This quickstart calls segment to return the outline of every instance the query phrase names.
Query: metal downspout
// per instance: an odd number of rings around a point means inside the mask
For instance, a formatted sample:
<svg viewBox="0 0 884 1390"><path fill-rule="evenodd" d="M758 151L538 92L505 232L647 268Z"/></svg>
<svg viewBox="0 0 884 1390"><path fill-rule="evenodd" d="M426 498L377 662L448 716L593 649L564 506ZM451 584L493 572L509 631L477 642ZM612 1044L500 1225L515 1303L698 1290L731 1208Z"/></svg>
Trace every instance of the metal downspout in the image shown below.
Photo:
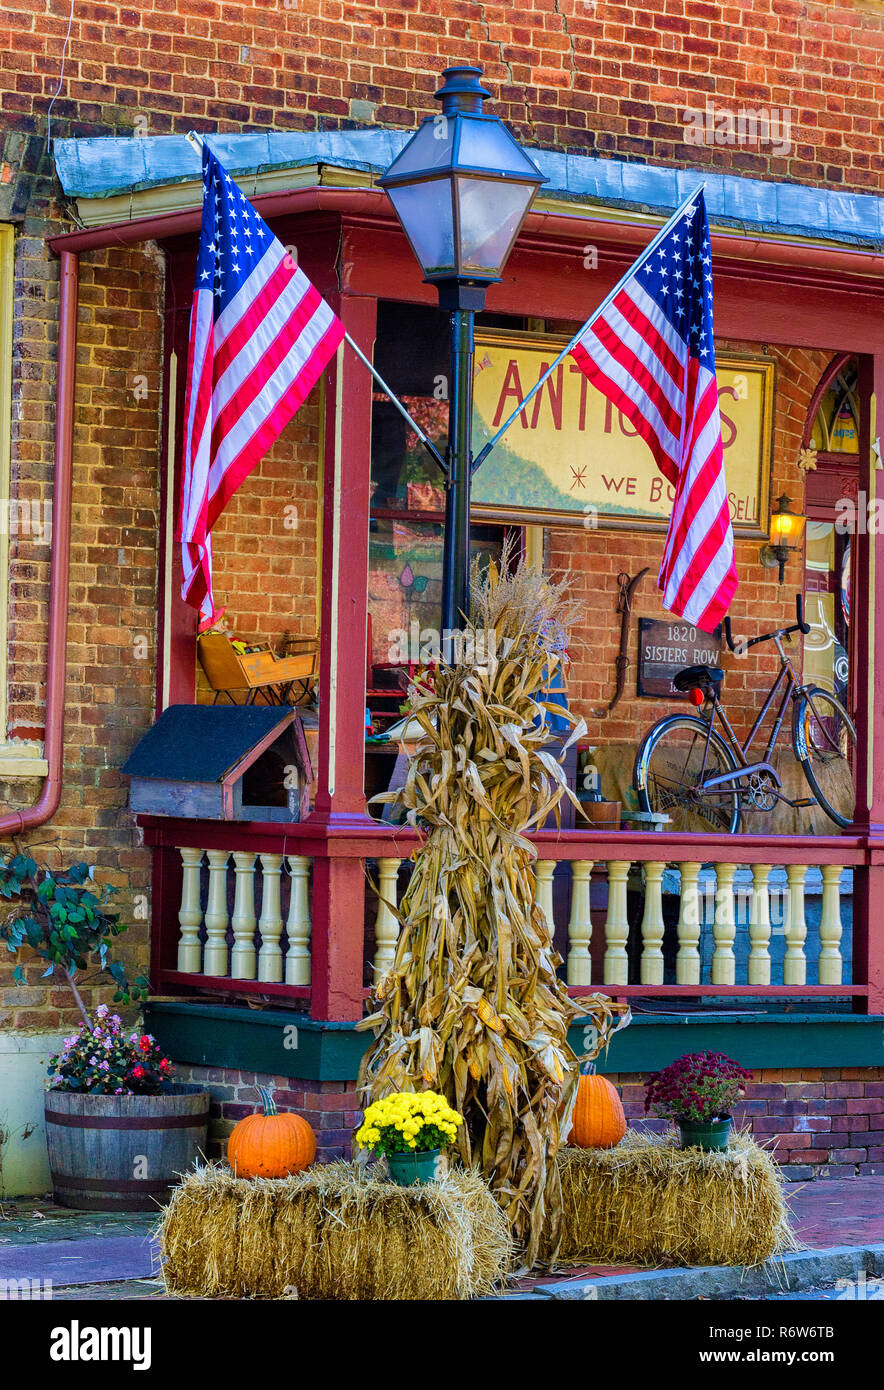
<svg viewBox="0 0 884 1390"><path fill-rule="evenodd" d="M75 380L78 291L78 255L75 251L61 250L53 497L44 749L49 768L39 800L32 808L0 814L0 835L16 834L44 824L56 813L60 802L63 774L65 699L67 673L66 652L71 524L73 411Z"/></svg>

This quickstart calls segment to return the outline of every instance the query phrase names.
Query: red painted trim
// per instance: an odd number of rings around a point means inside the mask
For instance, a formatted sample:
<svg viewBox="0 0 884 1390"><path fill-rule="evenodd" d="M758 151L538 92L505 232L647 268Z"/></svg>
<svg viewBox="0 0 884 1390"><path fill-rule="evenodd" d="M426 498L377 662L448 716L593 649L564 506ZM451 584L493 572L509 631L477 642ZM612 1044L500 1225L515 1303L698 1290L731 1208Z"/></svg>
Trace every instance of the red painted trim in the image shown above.
<svg viewBox="0 0 884 1390"><path fill-rule="evenodd" d="M814 423L822 400L830 384L851 360L855 354L848 352L842 352L835 355L824 372L815 390L808 408L804 430L802 436L802 447L808 447L810 440Z"/></svg>
<svg viewBox="0 0 884 1390"><path fill-rule="evenodd" d="M815 270L826 276L842 273L873 280L884 272L884 254L859 248L811 246L781 237L741 237L725 231L712 232L712 248L716 259L730 257L739 262L749 262L763 271L766 266L791 266ZM315 188L255 195L250 201L266 220L308 212L331 211L347 217L368 219L371 226L393 229L405 248L405 239L387 197L380 189ZM595 221L567 213L541 211L528 213L518 243L526 249L547 248L550 241L584 241L590 228L595 244L612 241L632 260L631 253L645 246L657 229L646 222L600 218ZM161 240L194 233L201 226L201 209L195 208L180 212L163 214L105 226L62 233L49 239L49 247L56 253L130 244L144 240ZM432 289L427 287L428 302L435 302Z"/></svg>
<svg viewBox="0 0 884 1390"><path fill-rule="evenodd" d="M282 983L266 982L247 980L234 980L229 977L217 977L179 972L175 970L165 970L160 973L159 980L160 985L174 985L180 987L191 987L206 990L218 990L229 996L243 993L297 999L309 999L311 994L310 986L292 986Z"/></svg>

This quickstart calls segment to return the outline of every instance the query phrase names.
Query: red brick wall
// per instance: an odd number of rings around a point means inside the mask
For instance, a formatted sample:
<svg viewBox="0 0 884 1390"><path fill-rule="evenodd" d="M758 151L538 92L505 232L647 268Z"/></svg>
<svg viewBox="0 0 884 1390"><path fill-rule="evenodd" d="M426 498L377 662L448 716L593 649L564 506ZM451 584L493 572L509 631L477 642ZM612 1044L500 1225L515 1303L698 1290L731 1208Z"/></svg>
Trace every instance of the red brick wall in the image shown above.
<svg viewBox="0 0 884 1390"><path fill-rule="evenodd" d="M737 1124L750 1128L758 1143L771 1145L784 1176L791 1180L884 1174L884 1067L851 1069L758 1070L735 1117ZM353 1082L322 1082L293 1080L282 1076L270 1077L235 1069L210 1068L178 1064L176 1078L206 1085L212 1094L208 1157L219 1159L225 1156L227 1139L237 1121L261 1108L256 1084L272 1085L278 1108L295 1110L306 1118L316 1132L318 1162L350 1157L350 1139L361 1118ZM645 1076L638 1074L611 1074L608 1079L620 1090L628 1123L662 1133L667 1123L647 1117L644 1110Z"/></svg>
<svg viewBox="0 0 884 1390"><path fill-rule="evenodd" d="M81 297L74 433L74 474L69 604L65 779L60 810L49 825L28 837L37 855L55 865L83 860L95 866L95 877L120 889L117 907L131 928L116 950L133 976L146 970L150 854L141 845L127 808L128 783L117 770L153 716L156 651L156 587L158 504L158 419L162 340L163 271L155 246L86 254L81 259ZM46 500L52 497L53 402L58 270L41 243L22 237L18 246L19 301L28 305L18 322L12 476L13 494ZM45 718L46 625L51 549L30 535L10 536L8 727L11 735L41 740ZM66 1028L79 1020L68 991L42 975L43 962L26 960L27 988L17 988L11 979L16 958L0 953L0 1026ZM39 797L39 781L0 783L0 799L6 808L28 806ZM87 1004L98 1001L90 987L85 993Z"/></svg>
<svg viewBox="0 0 884 1390"><path fill-rule="evenodd" d="M789 1179L840 1178L884 1173L884 1067L848 1068L765 1069L756 1071L743 1103L734 1111L737 1124L748 1126L759 1143L775 1145L775 1157ZM608 1079L620 1090L629 1125L644 1124L658 1131L666 1128L665 1122L646 1119L644 1108L645 1078L639 1074L610 1075Z"/></svg>
<svg viewBox="0 0 884 1390"><path fill-rule="evenodd" d="M531 143L626 158L742 170L755 175L877 191L884 17L878 6L789 0L753 0L721 6L701 0L656 0L641 9L604 0L531 0L517 9L475 0L400 0L394 4L309 0L224 4L219 0L147 0L147 4L76 3L64 79L53 113L57 133L105 134L110 130L157 134L185 130L194 122L206 129L337 127L354 121L411 127L430 108L439 70L454 60L481 64L497 99L496 109ZM5 55L5 117L42 131L48 94L56 89L68 7L53 0L8 0L0 13L0 46ZM708 99L718 108L773 107L790 111L792 136L788 153L755 147L695 146L686 141L685 107L704 109Z"/></svg>
<svg viewBox="0 0 884 1390"><path fill-rule="evenodd" d="M207 1157L217 1159L225 1157L227 1140L235 1125L241 1118L261 1110L261 1103L256 1084L274 1087L274 1098L280 1110L295 1110L309 1122L317 1138L317 1161L328 1162L340 1158L349 1158L352 1133L360 1122L361 1114L355 1095L355 1082L306 1081L277 1076L272 1077L236 1069L211 1068L177 1064L176 1079L206 1085L212 1095Z"/></svg>

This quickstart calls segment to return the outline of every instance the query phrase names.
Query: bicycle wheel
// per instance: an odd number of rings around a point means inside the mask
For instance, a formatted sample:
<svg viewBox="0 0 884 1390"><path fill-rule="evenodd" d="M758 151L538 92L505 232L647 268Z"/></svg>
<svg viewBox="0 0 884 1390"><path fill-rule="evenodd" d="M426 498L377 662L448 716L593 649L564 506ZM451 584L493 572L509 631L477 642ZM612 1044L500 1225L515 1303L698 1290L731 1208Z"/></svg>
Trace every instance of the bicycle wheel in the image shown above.
<svg viewBox="0 0 884 1390"><path fill-rule="evenodd" d="M856 733L850 717L835 696L820 687L812 686L794 703L792 736L793 748L812 791L821 807L833 822L843 829L852 822L855 806L855 789L853 775L853 760L856 743Z"/></svg>
<svg viewBox="0 0 884 1390"><path fill-rule="evenodd" d="M698 790L700 780L738 769L738 763L723 739L699 717L674 715L662 720L649 731L638 751L633 781L640 806L645 811L670 815L671 824L665 829L676 832L717 833L736 833L740 820L740 793L732 783L708 792Z"/></svg>

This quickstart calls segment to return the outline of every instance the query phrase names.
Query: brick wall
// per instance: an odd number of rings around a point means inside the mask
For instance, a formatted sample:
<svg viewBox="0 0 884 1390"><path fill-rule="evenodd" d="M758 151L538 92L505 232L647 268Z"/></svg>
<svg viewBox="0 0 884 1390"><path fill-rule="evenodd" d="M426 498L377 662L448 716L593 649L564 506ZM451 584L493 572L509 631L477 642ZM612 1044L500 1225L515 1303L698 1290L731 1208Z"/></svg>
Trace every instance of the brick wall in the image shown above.
<svg viewBox="0 0 884 1390"><path fill-rule="evenodd" d="M55 865L83 860L95 866L95 877L120 889L117 906L131 928L116 952L133 975L146 970L150 854L141 845L127 808L128 783L117 770L153 717L155 676L159 413L162 336L163 269L155 246L86 254L81 259L81 296L74 435L74 473L69 604L65 779L61 807L51 823L28 837L37 856ZM42 242L24 234L17 245L16 365L12 477L13 494L47 503L51 497L54 426L54 372L57 326L57 267ZM10 536L8 728L11 737L42 740L45 718L46 624L51 556L40 534ZM16 960L3 951L0 961L0 1026L52 1029L79 1021L68 991L42 977L43 963L26 959L27 988L17 988L11 979ZM7 808L31 805L39 796L39 783L16 781L0 787L0 797Z"/></svg>
<svg viewBox="0 0 884 1390"><path fill-rule="evenodd" d="M340 1158L349 1158L351 1137L362 1116L355 1095L355 1083L307 1081L278 1076L267 1076L245 1071L177 1064L175 1077L182 1082L193 1082L205 1085L211 1094L210 1118L207 1157L217 1159L225 1157L227 1140L236 1123L247 1115L261 1110L261 1100L255 1085L272 1086L279 1110L295 1110L309 1122L317 1138L317 1161L328 1162Z"/></svg>
<svg viewBox="0 0 884 1390"><path fill-rule="evenodd" d="M735 1112L736 1123L748 1126L759 1143L775 1145L775 1155L788 1179L841 1178L884 1173L884 1066L852 1069L841 1068L757 1069L743 1101ZM608 1079L620 1090L629 1125L644 1124L657 1131L666 1129L665 1122L646 1119L644 1109L645 1077L633 1074L610 1075Z"/></svg>
<svg viewBox="0 0 884 1390"><path fill-rule="evenodd" d="M147 0L144 5L77 2L62 86L52 114L57 133L106 134L109 130L159 134L198 124L206 129L339 127L358 122L411 127L430 108L439 70L454 60L481 64L497 98L496 109L523 139L539 145L663 163L695 164L836 187L878 190L884 19L879 5L800 0L753 0L721 6L702 0L656 0L641 9L604 0L531 0L517 9L479 0L399 0L394 4L314 0L243 1L230 5L217 0ZM24 129L43 132L47 99L57 86L68 15L62 0L8 0L0 13L0 46L5 54L4 115ZM789 114L789 146L690 144L685 109L704 110L708 101L719 111L765 107Z"/></svg>
<svg viewBox="0 0 884 1390"><path fill-rule="evenodd" d="M734 1114L737 1125L749 1127L758 1142L772 1147L786 1179L841 1178L884 1173L884 1067L855 1069L758 1070L748 1087L746 1098ZM361 1118L353 1082L311 1082L232 1069L210 1068L177 1064L176 1079L204 1084L212 1094L208 1157L218 1159L225 1156L227 1139L237 1121L262 1107L255 1084L272 1085L278 1108L298 1111L310 1123L318 1139L317 1160L325 1162L350 1155L351 1136ZM629 1125L663 1133L667 1123L645 1116L645 1075L613 1073L607 1078L619 1089Z"/></svg>

